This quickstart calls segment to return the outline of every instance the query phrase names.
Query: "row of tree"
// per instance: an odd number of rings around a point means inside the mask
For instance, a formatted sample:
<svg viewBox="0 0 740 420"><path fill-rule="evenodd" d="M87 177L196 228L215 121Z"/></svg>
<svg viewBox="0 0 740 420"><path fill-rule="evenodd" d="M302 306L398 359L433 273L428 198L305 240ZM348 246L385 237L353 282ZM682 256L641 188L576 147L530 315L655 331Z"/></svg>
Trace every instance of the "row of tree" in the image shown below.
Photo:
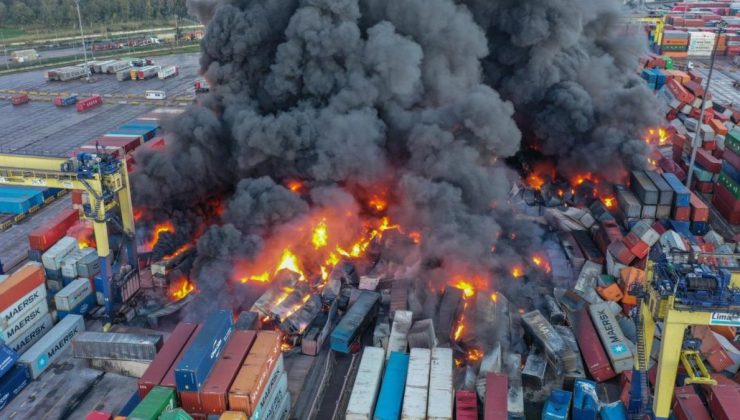
<svg viewBox="0 0 740 420"><path fill-rule="evenodd" d="M187 14L185 0L79 0L84 25L169 19L175 16L183 17ZM42 25L49 28L61 28L77 25L77 14L75 0L0 0L0 26L21 27L31 25Z"/></svg>

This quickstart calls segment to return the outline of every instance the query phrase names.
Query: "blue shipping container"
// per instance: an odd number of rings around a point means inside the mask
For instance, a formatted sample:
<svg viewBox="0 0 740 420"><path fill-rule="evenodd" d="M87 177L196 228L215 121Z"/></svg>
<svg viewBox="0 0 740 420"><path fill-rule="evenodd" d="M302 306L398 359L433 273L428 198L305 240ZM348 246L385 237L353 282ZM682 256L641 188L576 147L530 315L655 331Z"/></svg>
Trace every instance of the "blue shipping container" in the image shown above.
<svg viewBox="0 0 740 420"><path fill-rule="evenodd" d="M396 420L400 418L406 380L409 362L409 355L404 353L395 352L391 352L383 377L379 394L375 409L374 420Z"/></svg>
<svg viewBox="0 0 740 420"><path fill-rule="evenodd" d="M357 300L346 313L337 326L332 332L330 338L330 346L332 350L344 353L349 353L351 345L367 326L374 317L377 310L377 302L379 298L379 294L375 292L365 291L361 291Z"/></svg>
<svg viewBox="0 0 740 420"><path fill-rule="evenodd" d="M724 161L720 170L736 182L740 184L740 170L736 169L732 164L727 161Z"/></svg>
<svg viewBox="0 0 740 420"><path fill-rule="evenodd" d="M693 222L692 221L690 230L692 234L699 236L703 236L709 232L710 227L708 223L706 222Z"/></svg>
<svg viewBox="0 0 740 420"><path fill-rule="evenodd" d="M203 324L202 328L175 369L175 379L177 391L198 391L207 378L216 362L220 356L233 331L233 320L231 312L226 310L219 310L211 313Z"/></svg>
<svg viewBox="0 0 740 420"><path fill-rule="evenodd" d="M25 366L19 365L15 365L2 379L0 382L0 410L4 409L31 381L30 371Z"/></svg>
<svg viewBox="0 0 740 420"><path fill-rule="evenodd" d="M121 409L117 414L119 416L128 417L133 410L138 406L141 401L138 389L132 394L132 396Z"/></svg>
<svg viewBox="0 0 740 420"><path fill-rule="evenodd" d="M0 377L8 373L18 359L18 354L5 344L0 344Z"/></svg>
<svg viewBox="0 0 740 420"><path fill-rule="evenodd" d="M669 220L668 222L669 226L667 226L689 240L693 244L697 244L696 239L690 230L690 222L686 221Z"/></svg>
<svg viewBox="0 0 740 420"><path fill-rule="evenodd" d="M126 128L119 128L112 132L107 134L116 135L125 134L130 135L132 134L141 136L145 141L150 139L155 136L156 130L151 128L141 127L128 127Z"/></svg>
<svg viewBox="0 0 740 420"><path fill-rule="evenodd" d="M94 291L86 297L76 306L70 311L57 310L57 313L59 320L63 319L68 315L72 314L79 315L85 315L91 311L96 305L96 297Z"/></svg>
<svg viewBox="0 0 740 420"><path fill-rule="evenodd" d="M627 411L624 405L620 400L615 402L603 405L601 408L600 414L601 420L627 420Z"/></svg>
<svg viewBox="0 0 740 420"><path fill-rule="evenodd" d="M664 173L663 177L669 185L674 191L674 205L681 207L686 207L690 205L690 192L673 173Z"/></svg>
<svg viewBox="0 0 740 420"><path fill-rule="evenodd" d="M596 387L596 383L592 381L583 379L578 379L575 383L574 388L573 411L572 420L596 420L599 409L599 402Z"/></svg>
<svg viewBox="0 0 740 420"><path fill-rule="evenodd" d="M554 389L551 393L549 398L542 412L542 420L566 420L570 417L568 417L572 394L568 391L558 389Z"/></svg>

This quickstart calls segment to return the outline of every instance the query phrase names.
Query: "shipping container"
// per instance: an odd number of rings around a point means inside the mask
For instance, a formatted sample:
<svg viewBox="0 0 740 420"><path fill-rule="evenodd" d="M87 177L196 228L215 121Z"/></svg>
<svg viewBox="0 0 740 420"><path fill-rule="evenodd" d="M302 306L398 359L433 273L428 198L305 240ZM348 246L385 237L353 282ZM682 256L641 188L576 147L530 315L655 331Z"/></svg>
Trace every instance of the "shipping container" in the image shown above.
<svg viewBox="0 0 740 420"><path fill-rule="evenodd" d="M181 392L178 392L179 405L184 408L187 412L192 413L202 413L203 411L202 403L201 401L199 392L195 391L185 391Z"/></svg>
<svg viewBox="0 0 740 420"><path fill-rule="evenodd" d="M504 391L509 389L507 376L503 374L491 372L486 375L486 390L484 406L484 420L495 420L506 419L509 417L508 402L508 394Z"/></svg>
<svg viewBox="0 0 740 420"><path fill-rule="evenodd" d="M397 352L393 352L388 360L383 378L374 412L374 420L396 420L400 418L405 384L407 376L409 361L409 355Z"/></svg>
<svg viewBox="0 0 740 420"><path fill-rule="evenodd" d="M141 378L149 367L151 363L150 361L136 361L126 360L104 359L89 359L90 368L129 377L136 378Z"/></svg>
<svg viewBox="0 0 740 420"><path fill-rule="evenodd" d="M216 364L210 376L206 381L200 392L200 398L203 408L204 414L220 414L228 409L228 392L237 374L242 366L249 351L256 337L256 332L252 331L236 330L226 346L220 358Z"/></svg>
<svg viewBox="0 0 740 420"><path fill-rule="evenodd" d="M166 66L162 68L159 71L157 75L160 80L162 80L166 79L170 77L173 77L178 75L179 71L178 67L174 65L169 65L171 66Z"/></svg>
<svg viewBox="0 0 740 420"><path fill-rule="evenodd" d="M32 380L29 371L24 365L17 364L6 374L5 374L0 382L0 410L4 409L16 396L20 394L23 390Z"/></svg>
<svg viewBox="0 0 740 420"><path fill-rule="evenodd" d="M373 415L383 370L385 356L385 352L382 348L374 347L365 347L363 351L362 356L345 415L345 420L369 420L373 419Z"/></svg>
<svg viewBox="0 0 740 420"><path fill-rule="evenodd" d="M573 419L584 420L596 420L598 415L600 402L597 393L597 385L595 382L583 379L579 379L574 385L573 398Z"/></svg>
<svg viewBox="0 0 740 420"><path fill-rule="evenodd" d="M478 420L478 410L477 397L476 392L464 390L457 390L455 396L456 400L455 405L455 420ZM500 418L506 418L505 416Z"/></svg>
<svg viewBox="0 0 740 420"><path fill-rule="evenodd" d="M13 342L21 337L24 337L38 321L42 320L49 312L46 300L41 300L31 308L22 316L15 318L14 322L10 323L7 328L0 330L0 339L6 342Z"/></svg>
<svg viewBox="0 0 740 420"><path fill-rule="evenodd" d="M630 187L633 192L640 200L642 204L651 205L657 205L659 201L659 191L655 185L652 182L645 172L639 171L633 171L630 175Z"/></svg>
<svg viewBox="0 0 740 420"><path fill-rule="evenodd" d="M65 234L67 230L79 220L79 211L74 209L64 209L56 216L37 229L33 231L28 235L29 245L31 249L41 251L46 251L55 243L61 239Z"/></svg>
<svg viewBox="0 0 740 420"><path fill-rule="evenodd" d="M87 256L92 254L97 257L96 250L93 248L83 248L74 250L61 260L60 266L63 279L68 280L72 280L78 277L77 266L78 262Z"/></svg>
<svg viewBox="0 0 740 420"><path fill-rule="evenodd" d="M604 303L594 304L589 307L589 312L609 358L616 374L633 369L633 356L626 339L607 302Z"/></svg>
<svg viewBox="0 0 740 420"><path fill-rule="evenodd" d="M410 353L408 368L408 373L405 385L403 400L401 419L406 420L425 420L427 413L427 398L429 390L429 381L431 357L431 350L420 348L413 348ZM394 321L398 319L399 313L406 311L397 311Z"/></svg>
<svg viewBox="0 0 740 420"><path fill-rule="evenodd" d="M11 98L11 104L15 106L24 104L29 102L29 96L26 94L20 94L18 95L13 95Z"/></svg>
<svg viewBox="0 0 740 420"><path fill-rule="evenodd" d="M351 345L357 338L367 327L375 316L377 312L377 303L379 299L379 293L367 291L362 291L356 302L350 308L335 328L330 337L330 345L332 350L344 353L349 353Z"/></svg>
<svg viewBox="0 0 740 420"><path fill-rule="evenodd" d="M122 148L126 154L132 152L143 143L143 139L139 137L120 137L108 135L104 135L93 140L87 143L90 144L98 144L104 146Z"/></svg>
<svg viewBox="0 0 740 420"><path fill-rule="evenodd" d="M96 252L95 253L93 248L93 252L89 253L81 258L76 264L76 270L78 275L82 278L93 278L99 274L101 270L101 266L100 259Z"/></svg>
<svg viewBox="0 0 740 420"><path fill-rule="evenodd" d="M198 334L175 369L176 386L178 391L198 391L209 374L221 354L233 331L233 319L230 311L220 310L210 313L203 324L203 328Z"/></svg>
<svg viewBox="0 0 740 420"><path fill-rule="evenodd" d="M266 397L264 407L257 410L250 418L252 420L267 420L280 419L284 405L285 400L290 398L287 387L287 372L282 372L276 379L275 384L271 387L272 389Z"/></svg>
<svg viewBox="0 0 740 420"><path fill-rule="evenodd" d="M159 420L192 420L193 418L186 411L181 408L176 408L176 409L164 412L159 418Z"/></svg>
<svg viewBox="0 0 740 420"><path fill-rule="evenodd" d="M278 368L282 364L281 337L279 333L272 331L259 331L250 351L229 390L229 409L243 411L251 416L264 396L264 392L269 383L274 383Z"/></svg>
<svg viewBox="0 0 740 420"><path fill-rule="evenodd" d="M175 361L182 352L189 339L194 338L194 332L198 326L193 323L181 322L175 328L161 348L147 370L138 382L139 397L144 398L149 391L155 386L160 385L168 372L172 369L174 379L174 369Z"/></svg>
<svg viewBox="0 0 740 420"><path fill-rule="evenodd" d="M195 338L203 327L203 324L198 324L192 334L185 343L185 344L177 355L177 357L160 381L159 385L164 386L171 388L175 388L175 369L185 355L185 353L192 343Z"/></svg>
<svg viewBox="0 0 740 420"><path fill-rule="evenodd" d="M78 112L83 112L89 109L99 106L103 104L103 100L101 96L96 95L85 99L79 100L76 104L76 108Z"/></svg>
<svg viewBox="0 0 740 420"><path fill-rule="evenodd" d="M431 358L429 391L427 411L427 418L431 420L443 420L447 419L452 420L454 399L453 370L453 353L451 349L438 347L432 349Z"/></svg>
<svg viewBox="0 0 740 420"><path fill-rule="evenodd" d="M738 417L738 407L740 407L740 388L736 385L726 386L728 385L717 385L710 386L707 395L707 402L710 412L715 420L736 420Z"/></svg>
<svg viewBox="0 0 740 420"><path fill-rule="evenodd" d="M78 249L78 244L76 239L68 236L65 236L42 255L42 263L46 269L55 271L61 269L61 263L64 258L74 250Z"/></svg>
<svg viewBox="0 0 740 420"><path fill-rule="evenodd" d="M66 317L55 326L35 344L19 357L18 363L25 366L29 369L33 379L38 378L43 371L51 364L55 362L60 356L70 345L72 340L76 335L85 330L85 326L83 317L78 315L71 315Z"/></svg>
<svg viewBox="0 0 740 420"><path fill-rule="evenodd" d="M615 186L616 196L619 209L622 211L627 218L639 218L641 214L641 203L632 192L621 186Z"/></svg>
<svg viewBox="0 0 740 420"><path fill-rule="evenodd" d="M547 360L541 351L537 348L533 348L528 355L526 359L525 364L522 370L522 379L523 385L531 389L538 390L544 386L545 382L545 377L547 366Z"/></svg>
<svg viewBox="0 0 740 420"><path fill-rule="evenodd" d="M13 302L8 306L0 311L0 330L6 330L11 326L15 324L18 319L25 317L26 314L39 303L46 301L47 294L45 285L43 281L43 276L40 271L38 277L28 277L26 282L14 284L16 288L15 292L22 292L35 285L33 288ZM6 281L18 278L14 275L7 278ZM1 297L3 292L0 292Z"/></svg>
<svg viewBox="0 0 740 420"><path fill-rule="evenodd" d="M0 343L0 378L4 375L13 367L15 363L18 358L18 354L10 347L4 343Z"/></svg>
<svg viewBox="0 0 740 420"><path fill-rule="evenodd" d="M572 388L576 380L586 378L586 372L578 345L577 340L573 331L570 327L562 325L555 325L554 328L563 339L570 349L573 351L576 356L576 369L564 373L563 382L563 387L568 390Z"/></svg>
<svg viewBox="0 0 740 420"><path fill-rule="evenodd" d="M551 392L550 396L546 402L542 414L542 420L568 420L572 395L569 391L555 389Z"/></svg>
<svg viewBox="0 0 740 420"><path fill-rule="evenodd" d="M574 313L573 320L575 335L585 362L586 368L594 379L599 382L603 382L616 376L616 373L611 365L598 336L592 320L588 312L585 308L581 308Z"/></svg>
<svg viewBox="0 0 740 420"><path fill-rule="evenodd" d="M54 296L54 300L57 310L67 311L71 311L75 308L89 296L93 294L92 286L89 280L80 278L73 281L66 286Z"/></svg>
<svg viewBox="0 0 740 420"><path fill-rule="evenodd" d="M672 205L673 201L673 190L661 175L654 171L646 171L645 173L649 179L658 191L658 205Z"/></svg>
<svg viewBox="0 0 740 420"><path fill-rule="evenodd" d="M126 416L130 415L131 412L137 407L141 400L139 397L138 392L135 391L132 395L120 410L117 414L125 420Z"/></svg>
<svg viewBox="0 0 740 420"><path fill-rule="evenodd" d="M158 420L161 414L176 407L176 395L174 389L166 387L155 386L128 416L128 420Z"/></svg>
<svg viewBox="0 0 740 420"><path fill-rule="evenodd" d="M162 346L162 336L151 334L118 333L112 332L95 332L87 331L79 334L72 342L73 355L77 358L94 358L139 361L152 361L155 357L158 351Z"/></svg>
<svg viewBox="0 0 740 420"><path fill-rule="evenodd" d="M665 180L673 190L674 194L674 200L673 205L681 207L688 207L690 203L690 192L678 178L672 173L664 173L663 177Z"/></svg>
<svg viewBox="0 0 740 420"><path fill-rule="evenodd" d="M699 396L695 392L692 386L688 392L679 392L680 388L676 388L676 391L673 403L672 410L676 420L711 420L711 417Z"/></svg>
<svg viewBox="0 0 740 420"><path fill-rule="evenodd" d="M601 253L596 245L587 231L581 230L573 230L571 233L586 259L592 262L603 265L605 262L603 254Z"/></svg>
<svg viewBox="0 0 740 420"><path fill-rule="evenodd" d="M112 413L100 411L92 411L86 416L85 420L111 420L114 418L113 417Z"/></svg>
<svg viewBox="0 0 740 420"><path fill-rule="evenodd" d="M54 325L50 314L47 314L33 324L27 330L24 334L17 336L15 340L8 342L8 346L21 356L29 348L43 337Z"/></svg>
<svg viewBox="0 0 740 420"><path fill-rule="evenodd" d="M219 416L219 420L249 420L245 413L236 411L226 411Z"/></svg>
<svg viewBox="0 0 740 420"><path fill-rule="evenodd" d="M130 67L126 67L116 72L116 79L120 82L124 81L129 80L131 79L133 74L135 74L135 70Z"/></svg>
<svg viewBox="0 0 740 420"><path fill-rule="evenodd" d="M154 77L156 77L158 72L159 72L160 68L159 66L145 66L137 70L136 76L136 80L145 80Z"/></svg>
<svg viewBox="0 0 740 420"><path fill-rule="evenodd" d="M411 327L413 314L411 311L399 310L395 312L393 320L391 332L387 346L386 357L386 361L390 356L391 352L395 352L406 353L408 346L407 335Z"/></svg>
<svg viewBox="0 0 740 420"><path fill-rule="evenodd" d="M538 309L522 315L522 323L524 327L533 337L535 341L544 351L546 358L555 371L559 373L572 370L576 368L575 354L570 349L565 342L541 313Z"/></svg>

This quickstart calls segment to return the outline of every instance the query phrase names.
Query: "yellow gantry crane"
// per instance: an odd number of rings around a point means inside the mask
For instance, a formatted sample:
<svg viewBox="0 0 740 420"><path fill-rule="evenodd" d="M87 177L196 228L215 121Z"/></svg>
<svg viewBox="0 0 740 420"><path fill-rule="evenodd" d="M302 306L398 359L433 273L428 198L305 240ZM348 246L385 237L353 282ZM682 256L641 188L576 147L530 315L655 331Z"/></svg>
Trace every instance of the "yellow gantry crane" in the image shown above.
<svg viewBox="0 0 740 420"><path fill-rule="evenodd" d="M58 158L5 154L0 154L0 184L22 186L43 187L86 191L89 196L89 206L85 206L85 217L93 222L98 255L100 259L104 288L103 292L106 312L112 318L113 311L111 254L108 229L108 223L112 221L120 221L127 250L127 261L134 269L138 268L136 251L133 209L127 168L125 163L106 154L83 153L74 158Z"/></svg>
<svg viewBox="0 0 740 420"><path fill-rule="evenodd" d="M683 365L687 372L686 384L693 383L715 385L716 381L710 376L702 360L696 344L684 338L688 326L740 326L740 303L738 299L740 284L740 273L718 270L716 275L693 271L681 271L681 264L673 265L665 260L660 262L649 261L646 268L646 279L640 298L638 329L638 349L635 362L636 370L646 372L658 321L663 325L659 353L657 377L653 396L652 413L656 419L669 419L670 411L679 363ZM630 398L640 398L634 387ZM719 258L738 258L724 255Z"/></svg>
<svg viewBox="0 0 740 420"><path fill-rule="evenodd" d="M630 23L636 23L646 25L651 25L653 28L653 41L656 45L660 45L662 41L664 31L665 23L665 18L657 16L629 16L627 18Z"/></svg>

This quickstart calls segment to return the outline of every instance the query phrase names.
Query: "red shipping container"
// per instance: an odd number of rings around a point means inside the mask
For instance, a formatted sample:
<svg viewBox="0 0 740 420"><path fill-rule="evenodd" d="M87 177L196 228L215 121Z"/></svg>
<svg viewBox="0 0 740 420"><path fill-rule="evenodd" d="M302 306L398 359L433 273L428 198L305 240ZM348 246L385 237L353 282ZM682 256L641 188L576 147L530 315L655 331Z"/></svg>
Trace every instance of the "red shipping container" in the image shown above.
<svg viewBox="0 0 740 420"><path fill-rule="evenodd" d="M574 329L577 341L587 369L596 382L603 382L616 376L595 329L593 322L588 312L584 307L574 313Z"/></svg>
<svg viewBox="0 0 740 420"><path fill-rule="evenodd" d="M710 151L703 149L697 149L696 158L696 162L702 167L708 171L712 173L718 173L721 171L722 161L718 159L711 155Z"/></svg>
<svg viewBox="0 0 740 420"><path fill-rule="evenodd" d="M733 194L720 184L715 184L715 191L712 199L712 203L723 217L731 224L740 224L740 200L735 200Z"/></svg>
<svg viewBox="0 0 740 420"><path fill-rule="evenodd" d="M22 94L20 95L15 95L11 97L11 101L12 105L20 105L29 102L29 98L27 94Z"/></svg>
<svg viewBox="0 0 740 420"><path fill-rule="evenodd" d="M685 104L689 104L694 100L694 96L682 85L678 81L674 80L669 80L666 84L666 86L670 91L681 103Z"/></svg>
<svg viewBox="0 0 740 420"><path fill-rule="evenodd" d="M710 194L713 192L714 187L714 183L710 182L703 182L696 179L692 180L692 189L701 192L699 193Z"/></svg>
<svg viewBox="0 0 740 420"><path fill-rule="evenodd" d="M703 141L701 147L706 150L713 152L714 150L716 150L716 141L714 140L710 140L708 141ZM714 155L712 152L712 156L714 156Z"/></svg>
<svg viewBox="0 0 740 420"><path fill-rule="evenodd" d="M86 416L86 420L111 420L113 417L112 413L105 412L99 411L92 411Z"/></svg>
<svg viewBox="0 0 740 420"><path fill-rule="evenodd" d="M662 223L658 222L656 222L650 227L654 230L659 234L661 235L667 231L665 227Z"/></svg>
<svg viewBox="0 0 740 420"><path fill-rule="evenodd" d="M140 398L143 399L153 387L159 385L169 371L187 343L194 334L198 324L182 322L180 322L169 336L160 350L157 354L154 359L138 382L138 390Z"/></svg>
<svg viewBox="0 0 740 420"><path fill-rule="evenodd" d="M714 417L715 420L736 420L740 419L740 411L737 410L740 406L740 391L737 387L731 386L723 386L711 386L710 391L707 396L707 400L709 408Z"/></svg>
<svg viewBox="0 0 740 420"><path fill-rule="evenodd" d="M102 97L98 95L88 98L80 100L76 103L76 108L78 112L83 112L89 109L102 105L103 103Z"/></svg>
<svg viewBox="0 0 740 420"><path fill-rule="evenodd" d="M212 372L204 384L200 392L200 398L202 405L202 410L196 410L208 414L221 414L228 409L228 392L248 353L253 343L256 336L256 331L235 331L224 349L224 351L214 367Z"/></svg>
<svg viewBox="0 0 740 420"><path fill-rule="evenodd" d="M41 264L34 263L30 263L12 274L4 281L0 285L0 311L4 311L34 289L43 284L45 280L45 274Z"/></svg>
<svg viewBox="0 0 740 420"><path fill-rule="evenodd" d="M624 265L630 265L636 257L626 246L623 241L618 241L610 244L607 249L615 258L619 262Z"/></svg>
<svg viewBox="0 0 740 420"><path fill-rule="evenodd" d="M99 137L87 143L94 146L97 143L102 146L106 146L122 148L125 153L129 153L133 151L143 143L141 137L128 137L106 136L102 136L104 137Z"/></svg>
<svg viewBox="0 0 740 420"><path fill-rule="evenodd" d="M71 199L73 204L79 204L79 205L83 204L82 198L83 192L84 191L78 190L73 190L71 193Z"/></svg>
<svg viewBox="0 0 740 420"><path fill-rule="evenodd" d="M184 392L177 392L180 400L180 405L186 412L191 413L202 413L203 411L202 404L199 392L186 391Z"/></svg>
<svg viewBox="0 0 740 420"><path fill-rule="evenodd" d="M67 230L79 221L79 211L75 209L66 209L49 221L37 229L28 234L29 245L31 249L43 252L47 250L66 234Z"/></svg>
<svg viewBox="0 0 740 420"><path fill-rule="evenodd" d="M691 81L702 84L703 79L702 75L697 71L692 69L688 71L688 74L691 80Z"/></svg>
<svg viewBox="0 0 740 420"><path fill-rule="evenodd" d="M690 202L690 207L691 211L690 214L691 221L698 222L704 222L708 221L709 217L709 207L704 203L702 199L692 192L691 191Z"/></svg>
<svg viewBox="0 0 740 420"><path fill-rule="evenodd" d="M694 80L690 80L682 85L692 94L697 97L702 97L704 94L704 89L701 84Z"/></svg>
<svg viewBox="0 0 740 420"><path fill-rule="evenodd" d="M198 324L194 332L188 339L186 343L182 348L176 359L174 361L163 378L159 385L165 387L176 388L175 375L175 369L177 365L180 361L198 334L202 327L202 324Z"/></svg>
<svg viewBox="0 0 740 420"><path fill-rule="evenodd" d="M484 408L484 420L499 420L508 418L508 392L503 392L508 390L508 376L492 372L487 374L486 381L486 394Z"/></svg>
<svg viewBox="0 0 740 420"><path fill-rule="evenodd" d="M691 208L687 206L688 207L682 207L674 206L673 210L672 211L672 219L679 221L689 221L690 219L690 213Z"/></svg>
<svg viewBox="0 0 740 420"><path fill-rule="evenodd" d="M623 242L624 244L635 257L639 259L642 259L646 257L649 251L649 245L641 240L634 232L630 232L625 238Z"/></svg>
<svg viewBox="0 0 740 420"><path fill-rule="evenodd" d="M683 388L689 388L691 387L681 387L676 389L676 394L673 405L673 413L676 419L677 420L711 420L710 416L703 404L699 396L691 389L691 392L683 392L679 394L679 390Z"/></svg>
<svg viewBox="0 0 740 420"><path fill-rule="evenodd" d="M456 397L455 420L478 420L478 413L477 396L475 392L463 390L456 391L455 399Z"/></svg>

